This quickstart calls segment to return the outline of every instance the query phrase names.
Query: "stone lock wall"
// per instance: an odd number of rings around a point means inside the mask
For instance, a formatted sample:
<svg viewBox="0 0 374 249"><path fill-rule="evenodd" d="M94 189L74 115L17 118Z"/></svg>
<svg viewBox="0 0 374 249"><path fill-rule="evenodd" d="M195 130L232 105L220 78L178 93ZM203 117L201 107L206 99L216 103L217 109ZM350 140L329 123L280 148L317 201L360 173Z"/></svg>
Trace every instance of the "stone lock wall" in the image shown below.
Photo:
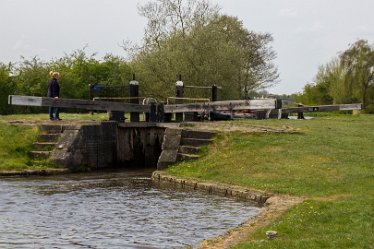
<svg viewBox="0 0 374 249"><path fill-rule="evenodd" d="M164 130L163 128L153 127L138 128L134 127L119 127L117 122L103 122L101 123L86 124L74 126L68 126L64 128L59 142L51 156L52 162L73 170L92 169L96 169L112 167L127 167L134 164L138 167L156 167L158 158L161 152L161 147Z"/></svg>

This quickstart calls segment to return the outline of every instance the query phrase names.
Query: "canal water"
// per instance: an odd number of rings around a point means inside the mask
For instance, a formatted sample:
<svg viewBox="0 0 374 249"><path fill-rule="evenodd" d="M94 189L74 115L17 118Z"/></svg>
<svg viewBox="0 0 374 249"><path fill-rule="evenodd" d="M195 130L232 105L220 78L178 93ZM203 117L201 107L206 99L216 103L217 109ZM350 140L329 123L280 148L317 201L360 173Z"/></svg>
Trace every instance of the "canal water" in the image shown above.
<svg viewBox="0 0 374 249"><path fill-rule="evenodd" d="M152 183L149 177L151 172L117 172L115 173L97 173L81 175L70 175L54 177L11 179L0 179L0 248L135 248L139 249L164 248L185 248L189 246L197 246L202 240L222 234L228 229L238 225L257 213L261 209L246 202L237 201L229 198L192 191L185 191L158 187Z"/></svg>

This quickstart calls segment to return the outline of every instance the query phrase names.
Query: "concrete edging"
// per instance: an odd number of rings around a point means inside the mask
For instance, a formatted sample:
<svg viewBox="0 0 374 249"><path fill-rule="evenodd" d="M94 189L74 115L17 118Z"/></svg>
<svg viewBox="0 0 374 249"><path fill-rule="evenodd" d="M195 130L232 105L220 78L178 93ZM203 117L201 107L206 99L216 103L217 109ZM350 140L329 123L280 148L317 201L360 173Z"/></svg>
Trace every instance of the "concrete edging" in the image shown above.
<svg viewBox="0 0 374 249"><path fill-rule="evenodd" d="M239 226L228 230L225 234L212 238L204 240L197 248L200 249L220 249L229 248L247 239L249 234L264 226L272 223L291 207L304 201L304 198L284 195L275 195L261 191L249 189L241 187L218 183L204 182L193 180L179 178L171 176L159 171L155 171L152 175L152 180L159 183L183 188L187 188L197 190L202 190L214 194L218 194L254 202L265 207L257 214ZM264 239L266 239L266 235L264 233Z"/></svg>
<svg viewBox="0 0 374 249"><path fill-rule="evenodd" d="M152 180L161 184L167 184L182 187L180 188L185 188L197 190L201 190L207 192L211 194L217 194L231 197L254 202L258 204L263 205L266 201L272 194L261 191L234 186L226 184L208 182L196 181L198 180L183 179L171 176L164 173L160 171L154 171L152 174Z"/></svg>
<svg viewBox="0 0 374 249"><path fill-rule="evenodd" d="M46 176L64 174L70 173L72 172L68 169L48 169L44 170L32 170L12 171L0 171L0 177L16 177L35 176Z"/></svg>

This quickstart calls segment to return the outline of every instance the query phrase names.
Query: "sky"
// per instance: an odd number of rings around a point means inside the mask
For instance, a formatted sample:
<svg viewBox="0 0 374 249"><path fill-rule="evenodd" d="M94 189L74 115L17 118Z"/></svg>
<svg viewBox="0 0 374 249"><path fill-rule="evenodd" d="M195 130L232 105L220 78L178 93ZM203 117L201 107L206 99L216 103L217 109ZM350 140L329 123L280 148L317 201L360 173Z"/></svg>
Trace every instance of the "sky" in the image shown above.
<svg viewBox="0 0 374 249"><path fill-rule="evenodd" d="M274 39L272 46L278 57L274 60L280 74L279 83L267 91L277 94L288 94L302 92L304 85L313 82L319 66L324 65L359 39L365 39L374 44L374 17L372 13L374 6L374 0L260 0L210 0L214 4L218 4L221 8L221 13L238 17L249 31L271 33ZM0 0L0 62L7 63L20 61L22 56L28 59L36 56L45 61L52 59L59 58L76 50L85 48L88 54L97 53L98 58L102 58L105 54L110 53L121 56L125 56L125 52L120 45L125 41L140 43L143 36L147 20L139 15L137 6L148 1L144 0Z"/></svg>

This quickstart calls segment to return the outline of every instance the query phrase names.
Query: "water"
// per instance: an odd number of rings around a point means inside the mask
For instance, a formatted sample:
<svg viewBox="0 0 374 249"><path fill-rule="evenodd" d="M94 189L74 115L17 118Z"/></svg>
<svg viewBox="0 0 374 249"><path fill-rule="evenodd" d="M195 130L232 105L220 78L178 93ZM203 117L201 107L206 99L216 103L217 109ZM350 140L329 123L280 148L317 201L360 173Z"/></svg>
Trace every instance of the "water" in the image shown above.
<svg viewBox="0 0 374 249"><path fill-rule="evenodd" d="M159 188L150 181L149 174L135 172L123 172L121 173L61 176L50 178L0 179L0 248L140 248L144 249L157 248L184 248L189 245L196 246L204 239L222 234L228 229L238 225L257 213L260 209L248 203L236 201L228 198L191 191L180 191L171 189Z"/></svg>

